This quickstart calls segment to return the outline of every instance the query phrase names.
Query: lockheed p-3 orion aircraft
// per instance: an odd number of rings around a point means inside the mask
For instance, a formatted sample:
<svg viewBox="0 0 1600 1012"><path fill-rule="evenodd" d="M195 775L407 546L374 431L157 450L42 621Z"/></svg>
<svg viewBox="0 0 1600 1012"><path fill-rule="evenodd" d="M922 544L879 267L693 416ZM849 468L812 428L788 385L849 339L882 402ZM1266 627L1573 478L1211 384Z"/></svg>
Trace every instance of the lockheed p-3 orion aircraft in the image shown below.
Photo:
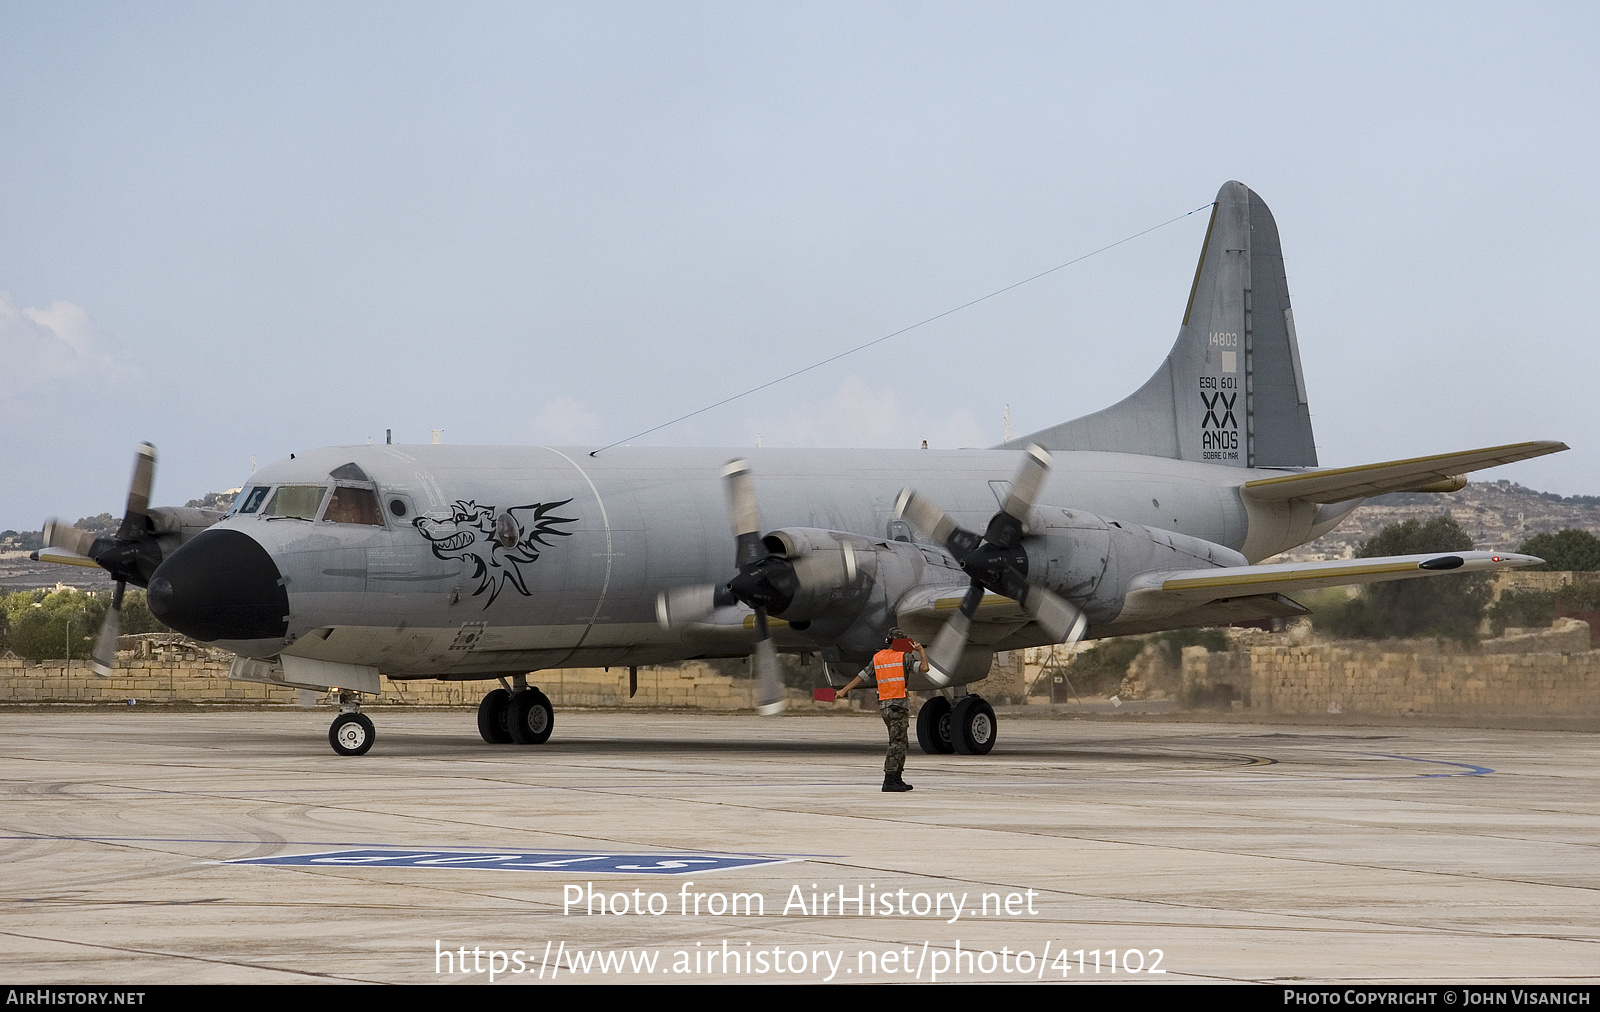
<svg viewBox="0 0 1600 1012"><path fill-rule="evenodd" d="M389 679L500 680L479 705L478 732L489 743L543 744L553 731L553 706L534 683L540 669L653 665L702 658L750 656L763 713L782 708L779 652L819 654L842 681L862 669L893 627L930 644L931 670L909 686L932 694L918 712L918 741L926 752L988 753L998 738L994 709L970 688L987 675L995 652L1097 637L1297 616L1307 611L1287 595L1319 587L1502 569L1541 560L1480 551L1286 564L1261 561L1327 533L1367 497L1395 491L1455 491L1468 472L1566 449L1560 442L1529 442L1351 467L1319 469L1276 223L1260 196L1236 181L1219 192L1173 351L1141 389L1109 408L989 449L842 450L365 445L296 453L253 474L227 512L149 506L155 450L141 447L121 529L102 538L50 521L39 559L106 568L117 586L92 666L110 672L125 585L147 587L150 610L170 628L236 653L230 676L340 694L329 742L341 755L365 754L377 736L359 701Z"/></svg>

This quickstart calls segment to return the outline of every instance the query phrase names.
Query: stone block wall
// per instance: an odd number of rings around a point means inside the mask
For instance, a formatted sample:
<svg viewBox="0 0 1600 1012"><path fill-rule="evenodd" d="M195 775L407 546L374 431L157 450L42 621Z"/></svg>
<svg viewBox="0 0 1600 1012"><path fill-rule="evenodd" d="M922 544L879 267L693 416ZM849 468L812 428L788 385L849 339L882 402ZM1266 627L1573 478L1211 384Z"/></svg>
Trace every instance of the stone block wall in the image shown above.
<svg viewBox="0 0 1600 1012"><path fill-rule="evenodd" d="M161 650L120 653L114 675L103 679L92 676L85 661L56 661L28 662L9 656L0 658L0 703L68 702L81 703L125 703L129 698L148 703L298 703L299 695L296 689L229 679L230 654L201 648L171 646ZM639 669L637 694L629 698L627 668L560 669L535 672L528 680L547 694L557 707L676 707L731 711L754 709L755 680L730 678L701 663L672 667L648 667ZM383 680L381 705L445 705L476 706L495 681ZM835 711L875 707L870 689L856 692L851 703L816 703L808 690L788 689L789 707Z"/></svg>
<svg viewBox="0 0 1600 1012"><path fill-rule="evenodd" d="M1600 651L1588 649L1588 629L1583 623L1562 619L1552 630L1488 643L1481 650L1440 644L1335 642L1253 646L1249 650L1207 654L1201 647L1183 651L1183 683L1189 699L1220 698L1219 685L1231 685L1240 690L1241 705L1262 713L1305 714L1343 713L1380 715L1433 714L1499 716L1600 715Z"/></svg>

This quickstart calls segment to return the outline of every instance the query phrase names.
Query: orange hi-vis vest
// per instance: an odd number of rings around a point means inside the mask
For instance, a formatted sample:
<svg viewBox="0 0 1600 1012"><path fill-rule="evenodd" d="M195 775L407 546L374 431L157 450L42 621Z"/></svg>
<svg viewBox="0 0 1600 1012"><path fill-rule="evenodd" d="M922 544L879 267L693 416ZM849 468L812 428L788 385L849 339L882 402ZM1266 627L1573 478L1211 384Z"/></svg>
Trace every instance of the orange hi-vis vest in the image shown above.
<svg viewBox="0 0 1600 1012"><path fill-rule="evenodd" d="M905 662L907 654L890 649L878 651L873 657L874 673L880 701L906 698Z"/></svg>

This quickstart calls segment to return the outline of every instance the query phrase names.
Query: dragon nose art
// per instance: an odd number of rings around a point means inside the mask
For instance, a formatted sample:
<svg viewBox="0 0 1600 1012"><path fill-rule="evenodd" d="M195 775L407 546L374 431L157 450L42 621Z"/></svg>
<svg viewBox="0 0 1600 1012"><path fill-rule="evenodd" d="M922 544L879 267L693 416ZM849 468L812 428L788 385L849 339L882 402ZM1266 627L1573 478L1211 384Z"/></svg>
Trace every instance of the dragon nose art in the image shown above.
<svg viewBox="0 0 1600 1012"><path fill-rule="evenodd" d="M152 613L170 628L201 641L268 639L285 635L289 605L280 572L267 551L251 536L235 530L204 531L180 547L155 570L148 588L148 603Z"/></svg>

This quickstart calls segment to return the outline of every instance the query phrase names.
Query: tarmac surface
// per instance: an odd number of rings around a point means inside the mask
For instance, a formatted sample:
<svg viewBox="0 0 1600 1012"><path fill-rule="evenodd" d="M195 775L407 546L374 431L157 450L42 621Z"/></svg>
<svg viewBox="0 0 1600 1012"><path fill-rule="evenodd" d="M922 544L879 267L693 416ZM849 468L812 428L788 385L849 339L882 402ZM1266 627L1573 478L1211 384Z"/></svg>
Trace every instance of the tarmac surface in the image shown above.
<svg viewBox="0 0 1600 1012"><path fill-rule="evenodd" d="M1430 727L1001 718L999 747L988 757L910 755L911 794L881 794L882 724L873 718L557 711L555 736L543 747L485 745L468 710L372 709L378 743L367 757L338 758L325 742L330 710L175 711L47 708L0 712L0 983L445 982L587 982L1002 981L1392 983L1600 982L1600 736L1570 732ZM268 857L298 864L224 863Z"/></svg>

